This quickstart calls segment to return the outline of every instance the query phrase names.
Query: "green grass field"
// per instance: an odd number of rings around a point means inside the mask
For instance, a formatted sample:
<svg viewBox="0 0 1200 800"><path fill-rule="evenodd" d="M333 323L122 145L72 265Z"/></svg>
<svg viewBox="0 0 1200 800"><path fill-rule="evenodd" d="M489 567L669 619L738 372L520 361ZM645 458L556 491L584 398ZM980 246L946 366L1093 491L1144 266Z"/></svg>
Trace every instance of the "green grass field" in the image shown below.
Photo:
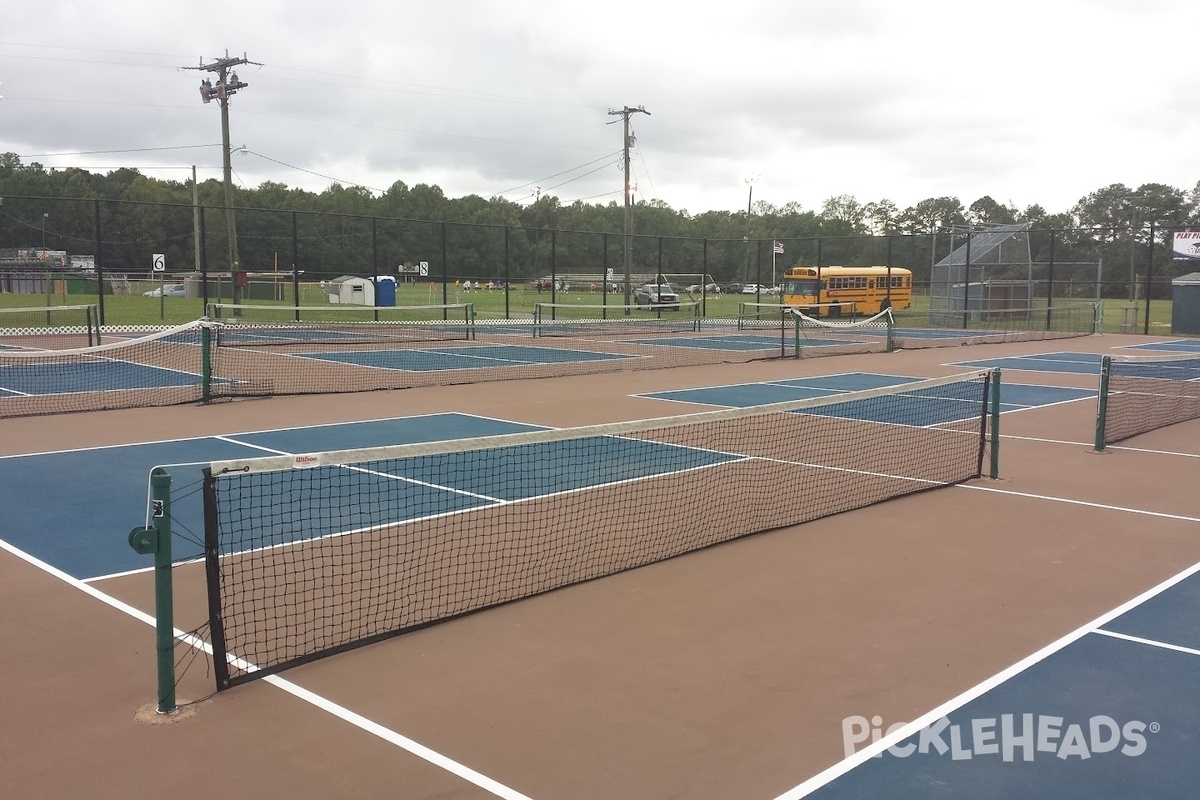
<svg viewBox="0 0 1200 800"><path fill-rule="evenodd" d="M521 285L514 286L507 294L499 289L464 292L452 285L448 286L444 294L440 285L421 283L398 285L396 305L401 306L421 306L448 303L474 303L478 319L527 318L533 314L536 303L550 303L552 293ZM145 286L133 286L129 295L104 295L104 321L106 326L182 324L199 319L205 312L200 298L144 297L141 291L158 285L147 281ZM680 301L702 303L702 316L714 318L732 318L738 316L741 304L754 302L773 303L777 299L766 295L715 295L690 297L683 293ZM7 308L99 304L96 294L34 294L0 293L0 309ZM1145 304L1140 305L1135 312L1123 310L1132 307L1127 301L1111 300L1104 303L1103 333L1122 333L1122 324L1133 322L1133 333L1142 333L1145 325ZM624 301L620 294L576 290L556 293L555 300L559 305L580 307L602 305L619 305ZM1171 301L1155 300L1150 303L1150 334L1170 335ZM898 314L900 325L913 326L927 324L928 296L917 295L910 308ZM301 306L329 306L327 291L317 284L301 284ZM248 302L269 305L292 305L290 286L286 286L286 299L277 302L254 300ZM227 295L219 300L232 302Z"/></svg>

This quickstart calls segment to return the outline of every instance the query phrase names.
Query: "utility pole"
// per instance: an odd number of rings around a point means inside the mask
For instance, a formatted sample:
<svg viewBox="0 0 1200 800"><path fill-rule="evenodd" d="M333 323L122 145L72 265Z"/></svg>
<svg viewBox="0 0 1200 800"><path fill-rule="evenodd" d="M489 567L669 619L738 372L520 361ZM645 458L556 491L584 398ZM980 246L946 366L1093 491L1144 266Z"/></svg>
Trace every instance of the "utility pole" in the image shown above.
<svg viewBox="0 0 1200 800"><path fill-rule="evenodd" d="M630 147L634 140L630 133L629 119L631 114L640 113L651 114L642 105L635 108L626 106L621 110L610 110L608 114L622 117L623 123L624 198L624 251L623 255L624 271L624 304L628 307L632 302L631 273L632 249L632 237L630 183L630 164L629 153Z"/></svg>
<svg viewBox="0 0 1200 800"><path fill-rule="evenodd" d="M202 70L217 74L216 84L208 79L202 79L199 90L203 102L207 104L215 98L219 104L221 116L223 155L223 177L226 215L228 231L230 268L232 284L232 299L235 304L242 303L244 276L241 271L237 241L233 202L229 115L229 97L249 85L239 80L236 72L230 72L234 66L251 63L244 55L240 58L230 58L227 51L226 56L206 64L202 57L200 66L185 68Z"/></svg>
<svg viewBox="0 0 1200 800"><path fill-rule="evenodd" d="M749 274L750 238L752 230L751 226L752 220L752 207L753 185L758 176L756 174L752 174L745 179L745 183L749 186L748 193L746 229L746 233L744 237L745 249L744 268L742 272L742 283L748 282Z"/></svg>

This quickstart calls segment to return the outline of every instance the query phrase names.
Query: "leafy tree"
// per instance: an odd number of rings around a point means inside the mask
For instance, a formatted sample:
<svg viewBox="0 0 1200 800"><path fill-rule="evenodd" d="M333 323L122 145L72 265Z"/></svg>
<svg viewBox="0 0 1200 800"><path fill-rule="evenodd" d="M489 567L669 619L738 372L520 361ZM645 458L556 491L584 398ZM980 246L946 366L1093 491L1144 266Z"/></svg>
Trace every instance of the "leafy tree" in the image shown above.
<svg viewBox="0 0 1200 800"><path fill-rule="evenodd" d="M926 199L905 210L898 219L900 229L910 234L921 234L947 229L955 225L963 225L966 221L961 202L956 198L948 197Z"/></svg>
<svg viewBox="0 0 1200 800"><path fill-rule="evenodd" d="M1002 205L989 196L984 196L972 203L968 209L967 220L971 225L1015 224L1017 215L1016 210L1010 207Z"/></svg>

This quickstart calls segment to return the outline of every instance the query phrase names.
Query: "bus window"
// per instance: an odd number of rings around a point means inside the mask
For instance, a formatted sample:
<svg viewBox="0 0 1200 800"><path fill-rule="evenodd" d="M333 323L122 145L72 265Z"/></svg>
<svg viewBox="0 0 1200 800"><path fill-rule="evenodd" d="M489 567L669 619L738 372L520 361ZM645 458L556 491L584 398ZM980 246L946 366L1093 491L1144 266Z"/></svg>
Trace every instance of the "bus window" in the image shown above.
<svg viewBox="0 0 1200 800"><path fill-rule="evenodd" d="M781 289L783 294L800 295L815 295L819 292L820 282L815 279L788 279L783 282Z"/></svg>

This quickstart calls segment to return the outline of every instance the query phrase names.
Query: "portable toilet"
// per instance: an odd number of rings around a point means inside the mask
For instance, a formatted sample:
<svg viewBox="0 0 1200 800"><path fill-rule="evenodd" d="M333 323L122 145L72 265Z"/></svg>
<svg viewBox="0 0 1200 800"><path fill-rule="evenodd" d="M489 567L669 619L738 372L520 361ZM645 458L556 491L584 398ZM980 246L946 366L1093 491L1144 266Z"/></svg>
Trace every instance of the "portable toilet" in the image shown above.
<svg viewBox="0 0 1200 800"><path fill-rule="evenodd" d="M1200 271L1179 277L1172 281L1172 302L1171 333L1176 334L1200 335Z"/></svg>
<svg viewBox="0 0 1200 800"><path fill-rule="evenodd" d="M370 279L356 276L342 276L329 282L328 287L329 302L337 304L349 304L371 306L375 305L375 294L374 287Z"/></svg>
<svg viewBox="0 0 1200 800"><path fill-rule="evenodd" d="M375 280L375 305L383 307L392 307L396 306L397 287L396 278L393 276L377 276Z"/></svg>

